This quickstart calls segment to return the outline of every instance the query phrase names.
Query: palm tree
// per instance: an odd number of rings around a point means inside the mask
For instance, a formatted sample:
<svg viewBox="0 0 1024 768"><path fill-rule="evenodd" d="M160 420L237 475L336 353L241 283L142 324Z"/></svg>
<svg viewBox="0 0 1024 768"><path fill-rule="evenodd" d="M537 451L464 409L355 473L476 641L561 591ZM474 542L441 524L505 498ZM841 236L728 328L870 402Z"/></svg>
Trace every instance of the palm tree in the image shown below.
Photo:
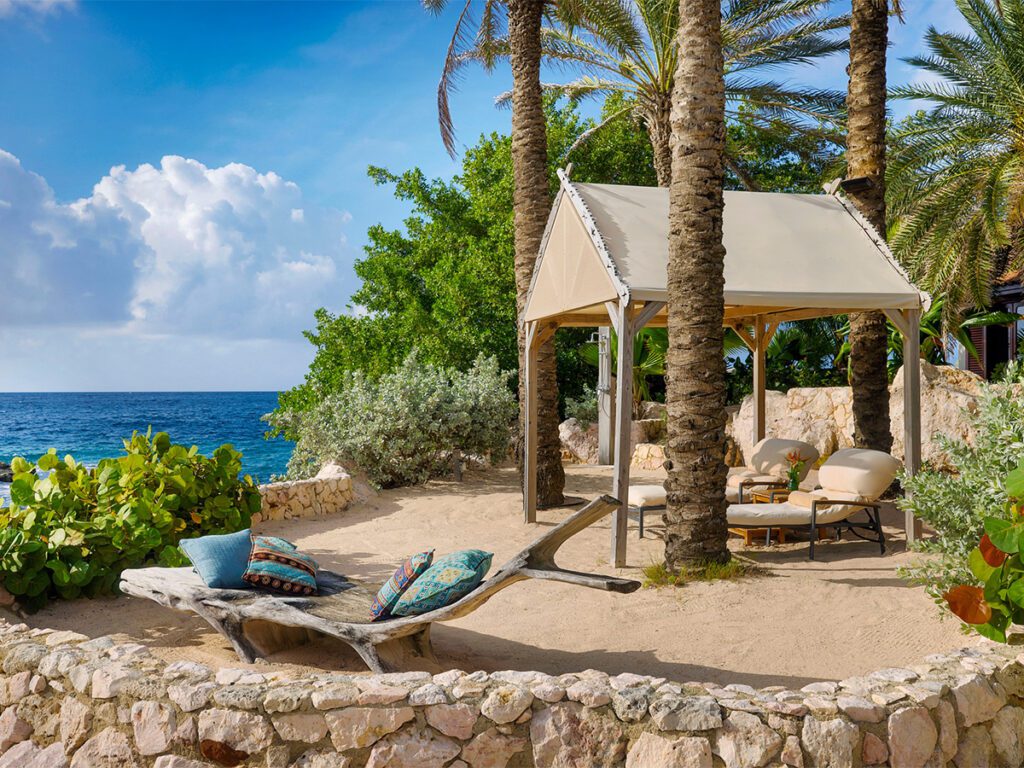
<svg viewBox="0 0 1024 768"><path fill-rule="evenodd" d="M725 132L725 94L720 4L718 0L679 0L678 48L688 55L677 57L672 104L672 179L670 184L668 290L668 394L667 494L665 552L666 565L674 570L686 565L728 561L725 491L725 410L727 394L723 350L724 288L724 249L722 233Z"/></svg>
<svg viewBox="0 0 1024 768"><path fill-rule="evenodd" d="M848 192L861 212L880 234L885 232L886 51L888 36L889 0L853 0L850 43L849 87L847 100L848 120L847 151L848 177L864 181L848 187ZM854 442L857 446L887 451L891 448L887 362L888 335L886 318L880 311L850 315L850 375L853 400Z"/></svg>
<svg viewBox="0 0 1024 768"><path fill-rule="evenodd" d="M514 184L514 233L517 316L523 311L551 203L548 186L546 129L540 76L541 56L541 24L546 0L486 0L477 35L486 62L495 60L487 52L487 40L495 38L504 16L507 16L507 47L513 78L512 111L512 153ZM537 367L537 406L538 414L537 493L539 507L562 504L565 477L561 459L561 444L558 431L558 396L555 346L553 338L539 347ZM460 65L459 50L470 25L471 0L467 0L459 18L448 53L438 92L439 116L443 139L450 153L454 153L454 131L446 97ZM522 327L518 333L520 369L519 383L520 403L524 402L525 338ZM446 0L424 0L426 7L436 11L444 6Z"/></svg>
<svg viewBox="0 0 1024 768"><path fill-rule="evenodd" d="M987 306L994 279L1024 267L1024 58L1024 4L1019 0L1002 0L1001 7L987 0L957 0L957 4L972 32L967 34L940 33L931 27L925 35L928 54L906 59L926 76L891 91L896 98L926 101L933 105L896 126L892 142L892 159L887 179L889 187L888 201L893 219L890 240L898 256L925 289L945 295L947 320L952 321L965 306Z"/></svg>
<svg viewBox="0 0 1024 768"><path fill-rule="evenodd" d="M581 75L568 84L546 85L545 89L577 98L625 94L627 104L577 141L569 152L611 121L636 116L643 122L654 149L655 167L659 184L667 187L671 178L670 108L678 55L679 8L677 0L576 0L553 16L543 31L544 56ZM848 27L850 17L826 15L830 0L723 0L721 9L727 117L750 127L747 137L755 142L762 133L770 133L773 141L806 149L807 143L797 141L806 135L825 136L838 145L843 137L836 128L843 105L842 92L789 86L766 77L769 71L796 64L814 61L847 48L847 40L829 33ZM743 162L750 149L727 137L725 161L728 168L748 190L758 188ZM470 54L486 62L501 52L506 44L500 38L481 42Z"/></svg>

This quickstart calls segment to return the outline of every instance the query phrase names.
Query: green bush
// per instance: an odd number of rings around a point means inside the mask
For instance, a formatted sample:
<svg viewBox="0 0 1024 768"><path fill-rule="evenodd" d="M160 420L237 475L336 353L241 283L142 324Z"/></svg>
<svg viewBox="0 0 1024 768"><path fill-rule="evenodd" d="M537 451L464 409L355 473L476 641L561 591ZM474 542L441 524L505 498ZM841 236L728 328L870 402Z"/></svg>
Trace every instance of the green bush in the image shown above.
<svg viewBox="0 0 1024 768"><path fill-rule="evenodd" d="M941 602L943 594L954 586L977 582L969 567L969 557L984 532L986 518L1007 518L1009 514L1006 478L1024 457L1024 400L1020 387L1003 383L984 386L973 421L975 437L972 445L940 435L935 437L950 458L955 471L951 473L926 468L912 478L902 478L909 495L900 502L901 508L908 509L934 529L937 535L920 541L914 549L928 555L902 571L904 575L923 585L932 597Z"/></svg>
<svg viewBox="0 0 1024 768"><path fill-rule="evenodd" d="M369 481L383 488L419 484L450 471L453 451L504 458L509 448L511 429L517 414L517 404L508 384L510 373L501 371L495 358L478 358L470 370L462 372L420 362L414 351L395 372L373 379L358 371L346 373L340 390L306 413L268 416L271 425L299 435L288 469L289 478L309 477L328 461L337 461L365 473Z"/></svg>
<svg viewBox="0 0 1024 768"><path fill-rule="evenodd" d="M38 609L52 598L68 598L113 593L123 569L154 564L178 566L186 562L177 545L180 539L209 534L233 532L248 527L261 502L259 491L248 475L240 479L241 454L227 444L216 449L210 458L199 454L198 448L173 444L166 433L136 434L124 441L125 455L101 460L95 468L87 468L69 455L60 460L54 448L32 463L18 456L11 462L14 475L10 488L11 505L0 508L0 582L27 609Z"/></svg>
<svg viewBox="0 0 1024 768"><path fill-rule="evenodd" d="M590 384L585 384L578 399L571 396L566 397L565 412L566 418L575 418L585 427L598 421L599 415L597 392Z"/></svg>

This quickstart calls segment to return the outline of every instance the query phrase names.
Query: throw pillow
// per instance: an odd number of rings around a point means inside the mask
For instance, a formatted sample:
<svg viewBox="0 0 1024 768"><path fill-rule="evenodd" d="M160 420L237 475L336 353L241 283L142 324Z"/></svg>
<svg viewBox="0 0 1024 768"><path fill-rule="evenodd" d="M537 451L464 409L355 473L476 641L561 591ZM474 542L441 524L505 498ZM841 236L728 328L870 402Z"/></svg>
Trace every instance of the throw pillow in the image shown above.
<svg viewBox="0 0 1024 768"><path fill-rule="evenodd" d="M243 579L252 547L251 531L247 529L232 534L210 535L179 541L179 547L192 563L193 567L209 588L243 589L247 586Z"/></svg>
<svg viewBox="0 0 1024 768"><path fill-rule="evenodd" d="M463 550L445 556L437 560L405 590L392 611L393 615L402 616L418 615L450 605L465 596L479 585L490 567L493 554L479 550Z"/></svg>
<svg viewBox="0 0 1024 768"><path fill-rule="evenodd" d="M243 577L248 584L270 591L288 595L312 595L317 593L316 574L318 565L312 557L297 551L296 547L289 542L273 537L254 536L248 564Z"/></svg>
<svg viewBox="0 0 1024 768"><path fill-rule="evenodd" d="M373 602L370 609L372 621L382 620L390 617L393 609L403 594L414 581L430 567L433 556L433 550L416 554L406 559L388 580L382 585Z"/></svg>

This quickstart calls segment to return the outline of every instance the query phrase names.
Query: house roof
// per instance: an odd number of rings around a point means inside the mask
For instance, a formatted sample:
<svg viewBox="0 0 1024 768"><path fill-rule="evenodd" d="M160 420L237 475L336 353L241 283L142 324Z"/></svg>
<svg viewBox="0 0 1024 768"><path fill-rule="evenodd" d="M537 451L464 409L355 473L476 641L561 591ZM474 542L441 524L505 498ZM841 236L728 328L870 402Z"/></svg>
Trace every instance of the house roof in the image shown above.
<svg viewBox="0 0 1024 768"><path fill-rule="evenodd" d="M859 310L922 308L930 299L912 284L880 237L848 201L833 193L819 195L726 191L724 217L726 319L731 323L761 315L780 320L829 315ZM668 223L668 190L664 188L574 183L561 173L562 184L548 224L524 313L524 320L556 319L566 325L607 325L606 301L667 301ZM651 322L664 324L664 311Z"/></svg>

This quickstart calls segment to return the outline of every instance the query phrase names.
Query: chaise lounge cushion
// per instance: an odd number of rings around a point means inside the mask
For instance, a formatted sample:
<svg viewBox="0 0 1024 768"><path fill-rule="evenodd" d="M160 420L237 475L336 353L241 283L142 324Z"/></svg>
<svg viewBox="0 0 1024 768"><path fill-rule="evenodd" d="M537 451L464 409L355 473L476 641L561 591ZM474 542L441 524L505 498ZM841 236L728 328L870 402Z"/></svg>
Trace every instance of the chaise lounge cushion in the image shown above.
<svg viewBox="0 0 1024 768"><path fill-rule="evenodd" d="M629 486L628 503L629 506L635 508L643 508L648 509L656 507L663 507L666 503L666 492L662 484L647 484L645 485L633 485Z"/></svg>
<svg viewBox="0 0 1024 768"><path fill-rule="evenodd" d="M405 590L392 611L395 616L409 616L422 614L450 605L465 596L481 583L491 565L492 553L471 549L452 553L438 559Z"/></svg>
<svg viewBox="0 0 1024 768"><path fill-rule="evenodd" d="M765 438L753 446L751 457L747 463L749 468L761 476L771 476L777 479L783 479L787 477L790 466L788 455L794 451L798 453L804 463L800 476L801 480L805 479L807 474L812 466L819 458L819 452L812 445L801 441L777 438Z"/></svg>
<svg viewBox="0 0 1024 768"><path fill-rule="evenodd" d="M732 526L761 527L796 526L806 526L811 524L811 508L789 502L772 504L731 504L727 510L728 524ZM833 505L827 508L818 510L816 521L818 525L826 525L844 520L858 510L857 507Z"/></svg>
<svg viewBox="0 0 1024 768"><path fill-rule="evenodd" d="M838 491L858 494L873 500L881 496L892 483L901 466L900 462L889 454L880 451L856 448L847 448L835 452L819 469L818 480L820 487L834 492Z"/></svg>
<svg viewBox="0 0 1024 768"><path fill-rule="evenodd" d="M313 595L317 593L316 573L319 565L313 558L297 551L295 545L285 540L274 537L254 536L248 564L243 577L248 584L262 589L287 595Z"/></svg>
<svg viewBox="0 0 1024 768"><path fill-rule="evenodd" d="M429 568L432 562L433 550L415 554L405 560L388 580L380 588L370 608L371 617L373 621L383 620L389 617L401 597L411 584Z"/></svg>
<svg viewBox="0 0 1024 768"><path fill-rule="evenodd" d="M179 545L182 551L192 563L195 570L209 588L244 589L247 585L243 578L248 562L252 546L251 531L247 529L232 534L210 535L180 541Z"/></svg>

